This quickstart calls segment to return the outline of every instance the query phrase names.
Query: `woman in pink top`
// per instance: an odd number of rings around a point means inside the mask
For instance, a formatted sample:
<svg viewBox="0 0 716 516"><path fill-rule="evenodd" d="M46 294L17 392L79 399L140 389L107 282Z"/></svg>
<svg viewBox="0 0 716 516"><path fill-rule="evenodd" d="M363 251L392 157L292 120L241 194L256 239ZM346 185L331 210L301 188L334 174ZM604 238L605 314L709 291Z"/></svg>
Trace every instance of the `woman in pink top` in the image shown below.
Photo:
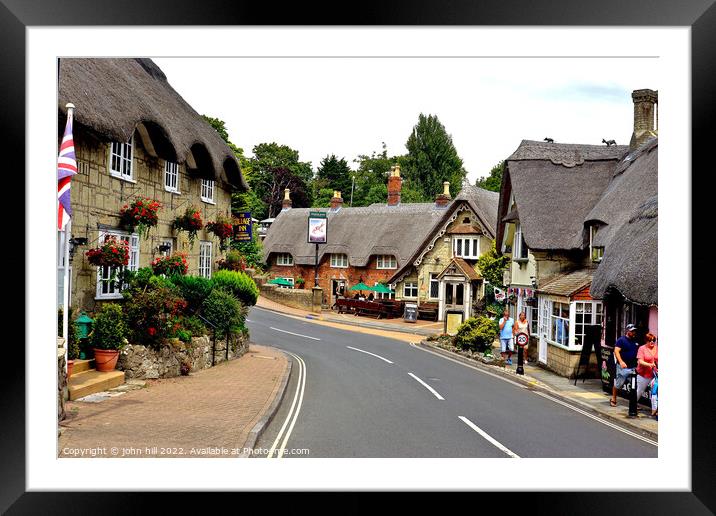
<svg viewBox="0 0 716 516"><path fill-rule="evenodd" d="M658 358L658 347L656 344L656 336L650 333L646 334L646 343L639 348L637 354L637 401L641 398L644 392L651 383L657 370Z"/></svg>

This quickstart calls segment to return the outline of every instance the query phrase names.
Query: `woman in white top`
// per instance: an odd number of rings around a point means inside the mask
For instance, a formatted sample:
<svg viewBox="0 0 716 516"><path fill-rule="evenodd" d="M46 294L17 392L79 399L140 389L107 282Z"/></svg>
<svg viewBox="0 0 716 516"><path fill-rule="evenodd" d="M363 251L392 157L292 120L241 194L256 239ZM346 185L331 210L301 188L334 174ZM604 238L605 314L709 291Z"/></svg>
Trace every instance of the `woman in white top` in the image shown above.
<svg viewBox="0 0 716 516"><path fill-rule="evenodd" d="M521 333L525 333L528 337L528 343L529 343L530 332L529 327L529 321L527 320L525 312L520 312L518 319L515 323L513 327L513 333L515 336ZM527 356L528 344L523 348L523 355L526 359Z"/></svg>

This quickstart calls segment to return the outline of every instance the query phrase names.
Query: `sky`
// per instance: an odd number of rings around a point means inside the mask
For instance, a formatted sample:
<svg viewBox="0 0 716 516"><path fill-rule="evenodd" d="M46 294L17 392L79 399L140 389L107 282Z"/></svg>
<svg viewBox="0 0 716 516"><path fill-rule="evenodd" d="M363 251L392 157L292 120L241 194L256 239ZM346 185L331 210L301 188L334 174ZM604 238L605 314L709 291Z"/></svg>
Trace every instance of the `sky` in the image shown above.
<svg viewBox="0 0 716 516"><path fill-rule="evenodd" d="M155 58L170 83L197 112L225 120L231 141L251 156L254 145L272 141L298 149L301 161L311 161L314 171L325 156L331 154L347 160L353 169L356 156L381 151L384 141L391 156L406 153L405 144L420 113L437 115L449 133L471 181L489 174L491 167L508 157L523 139L542 140L546 137L565 143L601 144L602 138L628 145L633 125L633 106L630 94L635 89L659 89L656 59L638 58L216 58Z"/></svg>

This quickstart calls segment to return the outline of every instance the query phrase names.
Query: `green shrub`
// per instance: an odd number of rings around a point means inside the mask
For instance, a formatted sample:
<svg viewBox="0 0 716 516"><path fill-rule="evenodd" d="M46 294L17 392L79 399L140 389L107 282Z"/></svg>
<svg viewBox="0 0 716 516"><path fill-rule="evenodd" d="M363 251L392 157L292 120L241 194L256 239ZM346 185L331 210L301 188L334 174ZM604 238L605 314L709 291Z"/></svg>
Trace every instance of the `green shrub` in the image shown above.
<svg viewBox="0 0 716 516"><path fill-rule="evenodd" d="M182 327L191 333L193 337L205 335L208 333L206 326L199 317L195 316L191 316L187 317L186 316L181 318L180 323Z"/></svg>
<svg viewBox="0 0 716 516"><path fill-rule="evenodd" d="M170 278L171 283L177 287L182 298L185 299L188 305L187 308L189 312L194 313L200 309L204 300L208 297L212 290L214 285L210 279L198 276L175 275Z"/></svg>
<svg viewBox="0 0 716 516"><path fill-rule="evenodd" d="M240 302L233 296L229 293L221 289L213 289L202 305L203 316L209 321L216 326L216 335L220 337L224 336L228 333L232 333L240 331L244 328L245 315Z"/></svg>
<svg viewBox="0 0 716 516"><path fill-rule="evenodd" d="M498 326L497 322L488 317L482 316L469 319L459 326L455 338L455 346L464 350L479 351L483 352L489 348L494 340L498 333Z"/></svg>
<svg viewBox="0 0 716 516"><path fill-rule="evenodd" d="M148 288L128 293L124 292L125 296L124 311L131 333L132 340L137 343L156 344L172 335L174 328L173 320L183 314L187 306L187 302L178 295L178 290L173 284L164 282L161 278L154 277L149 281Z"/></svg>
<svg viewBox="0 0 716 516"><path fill-rule="evenodd" d="M71 308L70 308L68 320L68 338L66 339L66 343L68 350L68 360L78 359L80 354L80 349L78 332L78 328L74 319L74 314ZM63 328L63 308L58 308L58 336L62 334Z"/></svg>
<svg viewBox="0 0 716 516"><path fill-rule="evenodd" d="M255 305L259 295L259 290L253 279L247 274L242 272L225 270L220 270L213 274L212 279L215 288L220 288L233 296L240 301L243 305L250 306Z"/></svg>
<svg viewBox="0 0 716 516"><path fill-rule="evenodd" d="M94 319L93 329L90 335L90 340L94 348L111 350L120 349L126 344L127 331L127 327L124 314L120 305L115 303L109 303L102 306L99 312Z"/></svg>

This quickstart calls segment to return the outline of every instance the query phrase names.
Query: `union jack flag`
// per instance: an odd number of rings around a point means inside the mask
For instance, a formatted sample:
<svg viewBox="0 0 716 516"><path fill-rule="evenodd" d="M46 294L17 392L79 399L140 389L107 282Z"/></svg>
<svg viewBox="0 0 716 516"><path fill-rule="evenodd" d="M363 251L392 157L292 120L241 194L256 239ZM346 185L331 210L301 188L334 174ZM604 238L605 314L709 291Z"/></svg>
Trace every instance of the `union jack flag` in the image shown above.
<svg viewBox="0 0 716 516"><path fill-rule="evenodd" d="M70 199L70 193L71 179L77 172L77 165L72 131L73 117L72 108L68 108L68 114L66 126L59 152L57 165L58 181L58 229L62 230L72 215Z"/></svg>

